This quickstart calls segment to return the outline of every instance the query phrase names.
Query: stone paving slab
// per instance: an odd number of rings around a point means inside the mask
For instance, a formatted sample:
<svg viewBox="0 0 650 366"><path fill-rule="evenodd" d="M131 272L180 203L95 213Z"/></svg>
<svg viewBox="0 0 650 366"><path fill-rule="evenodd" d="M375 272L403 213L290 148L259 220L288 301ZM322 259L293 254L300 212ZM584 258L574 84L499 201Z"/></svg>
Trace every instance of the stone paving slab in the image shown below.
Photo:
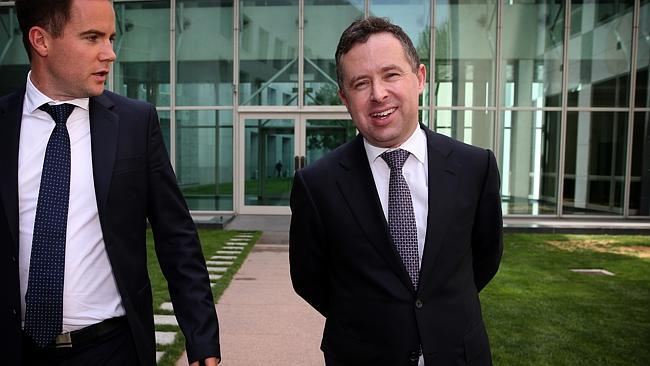
<svg viewBox="0 0 650 366"><path fill-rule="evenodd" d="M231 246L237 246L244 247L248 245L250 243L246 242L227 242L226 245Z"/></svg>
<svg viewBox="0 0 650 366"><path fill-rule="evenodd" d="M206 261L206 265L211 266L229 266L233 264L233 261L214 261L208 260L210 261Z"/></svg>
<svg viewBox="0 0 650 366"><path fill-rule="evenodd" d="M213 255L215 256L211 256L210 259L215 260L234 260L238 257L237 256L225 255Z"/></svg>
<svg viewBox="0 0 650 366"><path fill-rule="evenodd" d="M223 277L221 275L213 274L209 274L209 279L211 280L215 280L215 281L220 279L221 278Z"/></svg>
<svg viewBox="0 0 650 366"><path fill-rule="evenodd" d="M173 306L171 302L165 302L160 305L160 309L164 310L173 311Z"/></svg>
<svg viewBox="0 0 650 366"><path fill-rule="evenodd" d="M173 343L176 335L176 332L166 332L156 331L155 334L156 344L163 345L168 345Z"/></svg>
<svg viewBox="0 0 650 366"><path fill-rule="evenodd" d="M156 361L157 363L160 359L165 353L166 352L156 352Z"/></svg>
<svg viewBox="0 0 650 366"><path fill-rule="evenodd" d="M247 242L251 240L249 239L253 237L252 236L247 238L241 237L234 237L228 240L232 241Z"/></svg>
<svg viewBox="0 0 650 366"><path fill-rule="evenodd" d="M208 272L225 273L228 269L227 267L207 267Z"/></svg>
<svg viewBox="0 0 650 366"><path fill-rule="evenodd" d="M175 316L173 315L163 315L155 314L154 317L154 323L157 325L173 325L178 326L177 320Z"/></svg>
<svg viewBox="0 0 650 366"><path fill-rule="evenodd" d="M237 255L241 253L240 251L234 251L220 250L216 252L219 255Z"/></svg>

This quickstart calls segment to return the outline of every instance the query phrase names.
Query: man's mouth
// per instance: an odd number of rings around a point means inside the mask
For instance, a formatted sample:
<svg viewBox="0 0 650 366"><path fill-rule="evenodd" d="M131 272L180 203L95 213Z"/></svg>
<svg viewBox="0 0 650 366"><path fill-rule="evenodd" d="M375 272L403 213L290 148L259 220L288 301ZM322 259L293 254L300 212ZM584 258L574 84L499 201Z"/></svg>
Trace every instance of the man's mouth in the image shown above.
<svg viewBox="0 0 650 366"><path fill-rule="evenodd" d="M387 117L393 113L397 108L391 108L383 111L372 113L369 115L373 118L378 118L382 119Z"/></svg>

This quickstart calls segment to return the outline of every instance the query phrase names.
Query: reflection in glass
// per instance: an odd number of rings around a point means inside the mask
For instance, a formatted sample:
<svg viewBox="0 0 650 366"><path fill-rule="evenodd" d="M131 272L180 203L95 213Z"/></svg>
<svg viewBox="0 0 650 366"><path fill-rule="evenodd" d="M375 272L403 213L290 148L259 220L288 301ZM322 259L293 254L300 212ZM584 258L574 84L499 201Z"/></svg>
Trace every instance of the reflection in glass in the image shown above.
<svg viewBox="0 0 650 366"><path fill-rule="evenodd" d="M306 166L317 160L344 143L353 139L356 135L356 129L352 121L347 119L343 120L331 120L309 119L306 122Z"/></svg>
<svg viewBox="0 0 650 366"><path fill-rule="evenodd" d="M433 91L437 106L494 106L495 81L497 6L495 0L451 0L453 1L436 3L435 14L435 65L434 77L435 83Z"/></svg>
<svg viewBox="0 0 650 366"><path fill-rule="evenodd" d="M241 0L240 5L240 45L239 49L240 69L240 79L239 92L241 105L297 105L298 91L298 0L289 0L277 2L260 2Z"/></svg>
<svg viewBox="0 0 650 366"><path fill-rule="evenodd" d="M363 0L352 0L348 1L334 0L305 0L304 39L304 105L338 105L342 104L337 94L338 88L336 77L334 54L341 34L354 20L363 16L364 7Z"/></svg>
<svg viewBox="0 0 650 366"><path fill-rule="evenodd" d="M632 216L650 216L650 112L639 112L635 114L633 134L632 160L629 211Z"/></svg>
<svg viewBox="0 0 650 366"><path fill-rule="evenodd" d="M22 35L15 12L15 8L13 7L0 7L0 97L24 86L27 78L27 74L30 69L28 57L22 41Z"/></svg>
<svg viewBox="0 0 650 366"><path fill-rule="evenodd" d="M523 112L505 111L503 116L500 157L502 203L504 214L556 214L558 169L560 138L560 112L527 111Z"/></svg>
<svg viewBox="0 0 650 366"><path fill-rule="evenodd" d="M626 107L629 103L629 79L631 56L631 42L633 18L633 0L617 0L597 1L573 0L572 5L571 36L568 49L569 64L568 101L568 106L591 107Z"/></svg>
<svg viewBox="0 0 650 366"><path fill-rule="evenodd" d="M176 172L181 189L191 210L233 210L233 141L232 110L212 110L176 111Z"/></svg>
<svg viewBox="0 0 650 366"><path fill-rule="evenodd" d="M428 77L430 62L430 48L431 26L430 16L431 0L390 1L374 0L370 0L370 13L372 16L385 17L389 18L392 22L400 26L405 31L412 41L418 53L421 63L426 66L427 74L425 89L421 95L419 105L424 106L428 105L429 97L429 88Z"/></svg>
<svg viewBox="0 0 650 366"><path fill-rule="evenodd" d="M646 2L641 5L639 17L639 26L638 30L639 34L638 40L637 61L637 71L635 97L636 101L634 106L639 107L650 107L650 93L648 93L650 84L649 70L650 66L650 2Z"/></svg>
<svg viewBox="0 0 650 366"><path fill-rule="evenodd" d="M465 110L437 110L435 113L435 119L433 129L437 132L469 144L485 148L493 149L493 141L494 123L493 112L487 111Z"/></svg>
<svg viewBox="0 0 650 366"><path fill-rule="evenodd" d="M176 0L176 69L177 77L176 92L176 104L200 106L213 105L232 105L233 61L233 5L232 1L207 2L199 0Z"/></svg>
<svg viewBox="0 0 650 366"><path fill-rule="evenodd" d="M114 45L117 60L114 65L114 92L135 99L145 100L159 106L170 106L169 38L169 28L170 6L169 1L135 1L114 3L116 18L116 31L117 35Z"/></svg>
<svg viewBox="0 0 650 366"><path fill-rule="evenodd" d="M567 112L566 140L563 214L623 214L623 204L627 134L627 112Z"/></svg>
<svg viewBox="0 0 650 366"><path fill-rule="evenodd" d="M531 106L538 107L561 106L561 97L564 15L564 6L560 0L550 0L535 2L519 0L505 4L503 11L503 31L500 87L503 95L502 102L506 107L519 106Z"/></svg>
<svg viewBox="0 0 650 366"><path fill-rule="evenodd" d="M244 154L245 160L244 164L245 174L245 205L280 206L288 206L293 174L295 152L294 147L294 119L245 119L245 149Z"/></svg>

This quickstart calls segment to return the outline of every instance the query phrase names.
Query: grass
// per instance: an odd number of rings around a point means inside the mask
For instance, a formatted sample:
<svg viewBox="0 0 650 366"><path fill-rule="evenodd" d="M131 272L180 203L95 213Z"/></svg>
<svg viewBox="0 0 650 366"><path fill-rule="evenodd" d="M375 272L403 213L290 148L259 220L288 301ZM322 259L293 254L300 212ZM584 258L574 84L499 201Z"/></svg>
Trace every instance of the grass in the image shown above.
<svg viewBox="0 0 650 366"><path fill-rule="evenodd" d="M157 261L153 244L153 239L150 230L147 235L148 257L148 268L152 286L154 311L158 314L173 314L172 312L164 311L159 309L161 303L170 301L167 287L167 283L161 271ZM217 229L211 229L201 228L199 231L204 256L207 260L218 250L232 237L240 233L236 231L225 231ZM185 340L180 328L173 326L160 326L156 325L156 331L173 331L177 332L176 339L171 345L161 346L157 346L157 351L165 351L164 355L158 363L161 366L169 366L174 365L176 361L181 355L185 348ZM249 244L233 263L212 288L213 296L216 303L238 270L252 248L253 244ZM260 238L261 232L254 232L250 243L254 243Z"/></svg>
<svg viewBox="0 0 650 366"><path fill-rule="evenodd" d="M650 365L650 353L647 349L650 338L650 257L641 258L632 254L641 252L650 253L650 238L641 236L610 236L519 234L507 234L501 267L496 277L481 294L483 312L490 339L494 362L498 366L550 366L575 365L640 366ZM199 230L206 258L210 256L237 232L206 229ZM166 285L150 244L150 259L149 267L153 286L155 307L168 300ZM216 302L251 249L251 244L212 290ZM164 349L166 353L158 365L173 365L184 349L184 338L179 331L175 343ZM570 272L571 268L600 268L614 272L615 276L591 276ZM176 327L156 327L157 330L178 331ZM253 243L259 238L260 233L255 233Z"/></svg>
<svg viewBox="0 0 650 366"><path fill-rule="evenodd" d="M492 282L481 294L484 315L490 338L495 365L650 365L650 353L647 349L650 338L650 259L615 253L627 248L650 248L650 239L642 236L600 236L511 234L505 236L505 249L500 271ZM591 276L570 272L571 268L600 268L615 272L615 276Z"/></svg>

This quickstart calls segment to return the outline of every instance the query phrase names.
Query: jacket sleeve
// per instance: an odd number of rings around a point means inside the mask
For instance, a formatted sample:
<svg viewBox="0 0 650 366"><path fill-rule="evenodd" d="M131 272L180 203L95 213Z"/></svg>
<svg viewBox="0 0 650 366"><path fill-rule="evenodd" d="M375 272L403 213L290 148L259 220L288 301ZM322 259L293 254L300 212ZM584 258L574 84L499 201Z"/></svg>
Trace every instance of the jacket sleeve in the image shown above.
<svg viewBox="0 0 650 366"><path fill-rule="evenodd" d="M186 339L186 348L189 362L212 357L220 357L219 333L217 316L209 282L209 278L197 231L179 187L162 138L157 114L152 105L149 117L147 158L148 178L148 197L147 215L153 232L157 257L163 273L168 283L168 287L173 307L181 329Z"/></svg>
<svg viewBox="0 0 650 366"><path fill-rule="evenodd" d="M499 267L503 249L502 226L503 227L500 194L500 179L495 157L491 151L487 151L486 156L487 161L482 190L477 207L472 235L472 246L474 279L477 288L480 292L495 275Z"/></svg>
<svg viewBox="0 0 650 366"><path fill-rule="evenodd" d="M295 291L323 316L327 317L330 292L327 257L324 245L324 232L321 219L301 170L295 173L290 201L292 215L290 229L290 245L289 249L290 261L290 272L293 286Z"/></svg>

